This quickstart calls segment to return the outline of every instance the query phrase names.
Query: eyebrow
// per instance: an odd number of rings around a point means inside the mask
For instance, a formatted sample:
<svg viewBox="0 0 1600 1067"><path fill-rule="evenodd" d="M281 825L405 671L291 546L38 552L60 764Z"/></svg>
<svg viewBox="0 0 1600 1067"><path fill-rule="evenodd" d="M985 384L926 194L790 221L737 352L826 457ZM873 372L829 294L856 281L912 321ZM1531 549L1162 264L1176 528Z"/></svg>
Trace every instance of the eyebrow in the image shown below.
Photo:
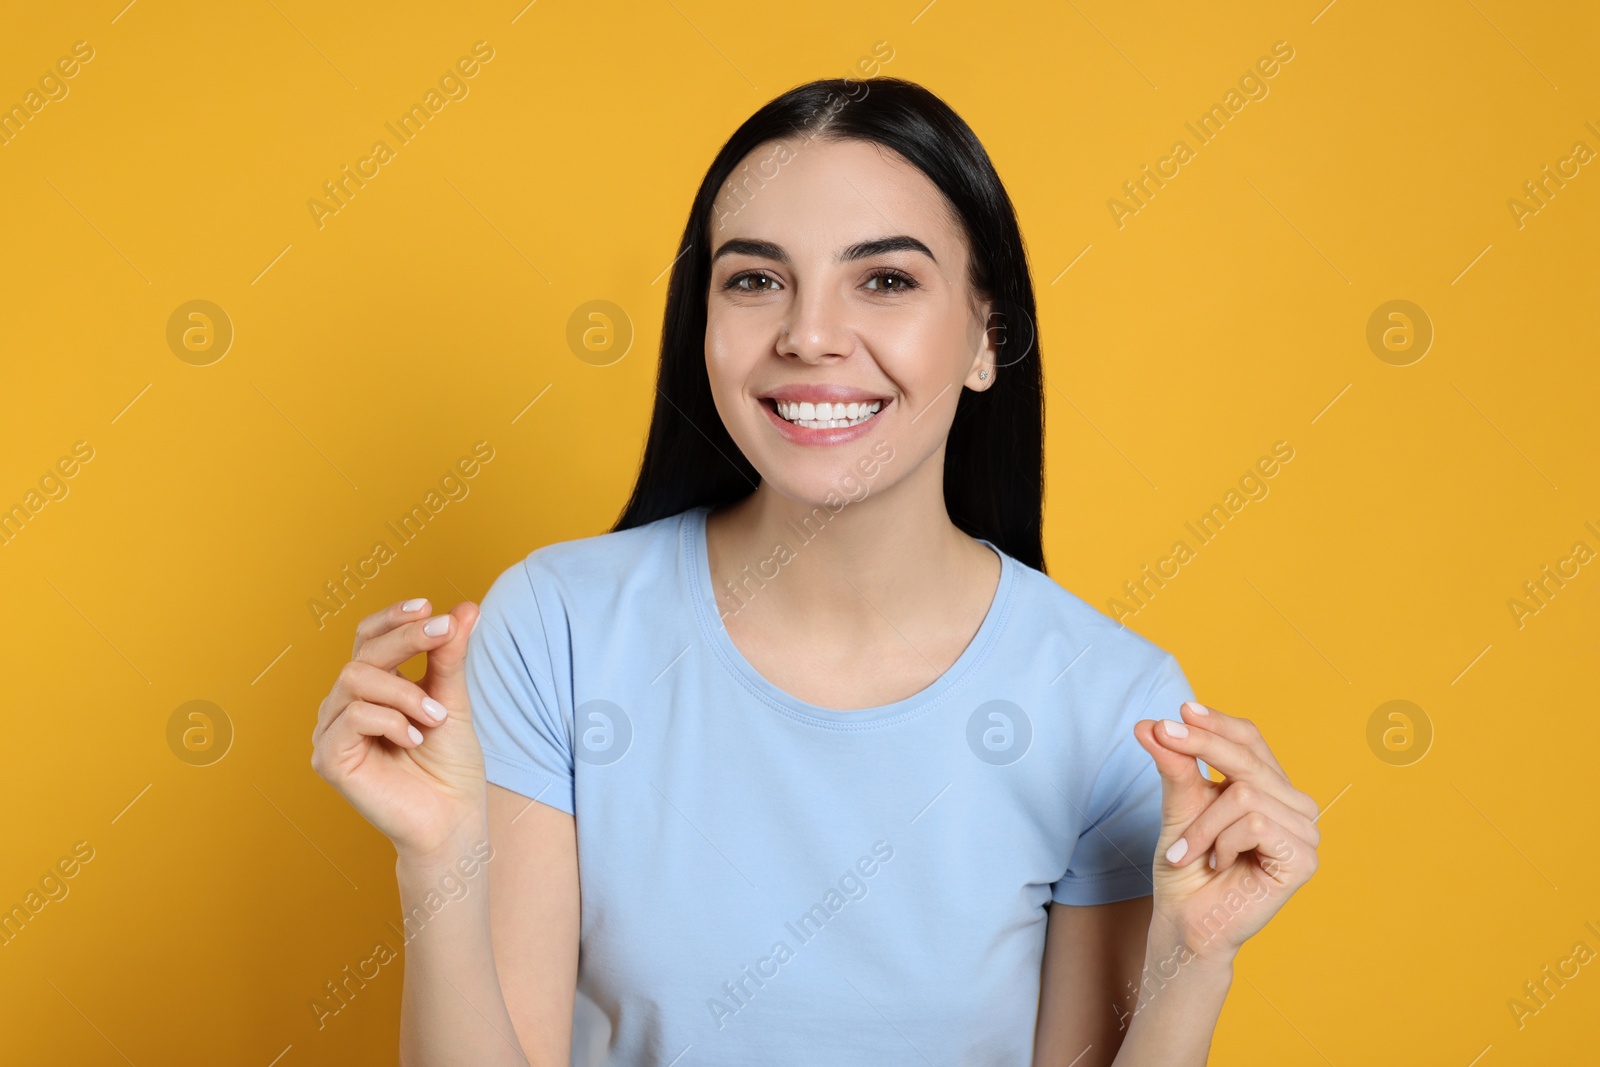
<svg viewBox="0 0 1600 1067"><path fill-rule="evenodd" d="M909 251L921 253L937 264L937 259L923 242L909 235L896 235L852 244L838 254L835 261L840 263L849 262L898 251ZM741 254L775 260L788 266L792 262L786 250L774 242L757 239L734 238L721 245L712 256L712 264L725 255Z"/></svg>

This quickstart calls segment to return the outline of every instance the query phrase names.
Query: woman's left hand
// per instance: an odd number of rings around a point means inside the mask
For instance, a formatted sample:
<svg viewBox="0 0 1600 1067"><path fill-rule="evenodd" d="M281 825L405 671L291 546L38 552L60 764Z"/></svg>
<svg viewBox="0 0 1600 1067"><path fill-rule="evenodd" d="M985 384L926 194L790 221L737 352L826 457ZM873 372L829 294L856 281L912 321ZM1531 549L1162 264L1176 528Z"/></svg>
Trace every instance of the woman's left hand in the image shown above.
<svg viewBox="0 0 1600 1067"><path fill-rule="evenodd" d="M1168 721L1141 720L1135 727L1135 736L1155 761L1163 781L1162 828L1153 865L1154 889L1152 935L1172 937L1192 955L1229 963L1245 940L1259 931L1318 867L1317 802L1292 785L1253 722L1190 702L1182 705L1181 737L1168 732ZM1195 757L1225 774L1225 782L1213 782L1201 775Z"/></svg>

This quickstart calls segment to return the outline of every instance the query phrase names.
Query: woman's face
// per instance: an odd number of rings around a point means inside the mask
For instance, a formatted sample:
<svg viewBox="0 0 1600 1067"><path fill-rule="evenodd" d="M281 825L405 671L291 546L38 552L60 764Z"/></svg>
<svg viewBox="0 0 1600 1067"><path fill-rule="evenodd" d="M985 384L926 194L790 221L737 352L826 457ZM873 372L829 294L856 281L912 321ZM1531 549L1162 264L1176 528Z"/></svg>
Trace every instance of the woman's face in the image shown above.
<svg viewBox="0 0 1600 1067"><path fill-rule="evenodd" d="M705 351L715 406L734 441L770 487L787 497L810 504L883 492L935 459L933 484L942 488L943 448L963 386L983 391L996 381L987 323L990 305L977 301L968 283L967 243L943 196L926 176L887 148L861 141L805 141L797 137L761 146L749 155L716 199L710 234L711 269ZM833 425L820 421L822 403Z"/></svg>

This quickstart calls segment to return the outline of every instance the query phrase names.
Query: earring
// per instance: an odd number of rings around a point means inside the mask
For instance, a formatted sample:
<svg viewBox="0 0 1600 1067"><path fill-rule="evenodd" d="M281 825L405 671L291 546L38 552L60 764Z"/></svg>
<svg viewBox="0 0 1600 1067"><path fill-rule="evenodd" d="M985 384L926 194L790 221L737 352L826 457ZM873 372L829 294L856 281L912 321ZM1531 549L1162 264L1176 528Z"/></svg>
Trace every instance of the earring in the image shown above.
<svg viewBox="0 0 1600 1067"><path fill-rule="evenodd" d="M981 379L987 379L989 371L985 370L980 370L979 377Z"/></svg>

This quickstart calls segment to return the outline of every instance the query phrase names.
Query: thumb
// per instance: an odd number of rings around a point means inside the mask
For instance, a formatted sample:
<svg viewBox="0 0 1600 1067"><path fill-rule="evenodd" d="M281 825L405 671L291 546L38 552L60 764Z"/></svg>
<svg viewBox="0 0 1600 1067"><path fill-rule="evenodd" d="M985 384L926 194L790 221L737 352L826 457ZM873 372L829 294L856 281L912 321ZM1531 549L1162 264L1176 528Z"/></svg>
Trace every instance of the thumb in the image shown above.
<svg viewBox="0 0 1600 1067"><path fill-rule="evenodd" d="M1135 737L1154 760L1162 781L1162 830L1158 851L1164 851L1169 844L1177 839L1208 806L1211 798L1206 778L1200 773L1196 757L1166 747L1156 736L1157 721L1145 719L1135 723Z"/></svg>
<svg viewBox="0 0 1600 1067"><path fill-rule="evenodd" d="M443 704L452 715L469 715L470 709L465 674L465 666L469 639L481 613L478 605L470 601L458 604L450 610L451 632L448 640L428 653L425 672L419 684L429 696Z"/></svg>

